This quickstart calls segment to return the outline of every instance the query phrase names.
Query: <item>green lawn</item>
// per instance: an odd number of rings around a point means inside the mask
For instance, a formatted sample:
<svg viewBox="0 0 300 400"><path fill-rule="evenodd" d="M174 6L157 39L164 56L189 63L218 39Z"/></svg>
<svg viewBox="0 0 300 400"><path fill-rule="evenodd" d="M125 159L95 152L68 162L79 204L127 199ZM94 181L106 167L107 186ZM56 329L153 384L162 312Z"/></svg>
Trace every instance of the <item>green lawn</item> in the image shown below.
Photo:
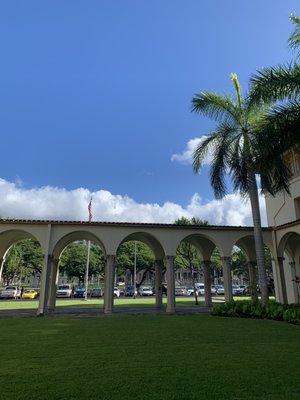
<svg viewBox="0 0 300 400"><path fill-rule="evenodd" d="M57 307L89 307L93 308L98 307L103 307L103 299L90 299L87 301L80 299L57 299L56 303ZM0 316L1 314L1 310L26 309L37 309L38 305L38 300L16 300L8 301L0 300ZM126 306L139 307L154 306L155 302L155 298L144 298L138 297L137 299L125 298L115 299L115 306L118 307ZM189 306L187 307L195 306L194 301L192 297L187 298L183 298L178 297L176 300L176 304L180 306ZM249 299L249 297L235 297L235 300L242 300ZM163 299L164 304L166 304L167 300L165 296ZM216 298L218 301L222 301L222 297ZM204 301L200 301L200 305L204 305Z"/></svg>
<svg viewBox="0 0 300 400"><path fill-rule="evenodd" d="M81 307L85 308L88 307L92 308L99 307L103 307L103 299L89 299L86 301L82 299L57 299L56 306L64 308L69 307ZM37 309L38 305L38 300L10 300L8 301L0 301L0 316L1 314L1 310L26 309ZM155 298L143 298L139 297L135 299L129 298L122 298L114 300L114 305L117 307L129 306L134 307L150 307L155 305ZM193 298L180 298L175 302L181 306L194 306ZM167 301L166 298L162 298L165 305ZM200 304L204 304L202 301Z"/></svg>
<svg viewBox="0 0 300 400"><path fill-rule="evenodd" d="M273 321L223 318L204 315L175 316L157 315L138 315L134 316L116 315L103 317L86 317L0 318L1 363L0 368L0 399L20 399L59 400L84 399L93 400L136 399L167 400L200 399L273 399L300 399L300 327Z"/></svg>

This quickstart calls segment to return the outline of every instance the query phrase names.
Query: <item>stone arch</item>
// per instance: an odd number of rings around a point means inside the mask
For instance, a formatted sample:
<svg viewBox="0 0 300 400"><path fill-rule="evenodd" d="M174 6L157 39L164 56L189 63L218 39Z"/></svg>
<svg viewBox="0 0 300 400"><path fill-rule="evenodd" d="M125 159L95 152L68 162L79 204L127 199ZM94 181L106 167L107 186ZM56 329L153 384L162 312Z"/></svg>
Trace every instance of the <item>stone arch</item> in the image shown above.
<svg viewBox="0 0 300 400"><path fill-rule="evenodd" d="M201 254L203 258L203 260L209 260L211 257L212 253L215 248L217 248L222 258L223 254L223 251L221 247L213 238L207 235L200 233L193 233L195 234L190 234L184 237L180 242L177 247L183 242L186 241L188 242L197 248Z"/></svg>
<svg viewBox="0 0 300 400"><path fill-rule="evenodd" d="M278 264L281 274L281 284L283 293L285 293L285 296L283 296L283 302L287 301L289 303L300 303L299 283L300 271L300 234L294 231L290 231L285 233L279 242L277 252L278 250Z"/></svg>
<svg viewBox="0 0 300 400"><path fill-rule="evenodd" d="M13 245L20 241L27 239L31 239L37 241L41 247L42 249L42 246L40 240L34 235L28 231L23 230L19 229L10 229L12 230L7 230L0 233L0 258L5 258L5 257L12 245Z"/></svg>
<svg viewBox="0 0 300 400"><path fill-rule="evenodd" d="M150 248L153 252L156 260L162 260L166 257L165 251L161 243L160 242L154 235L147 232L139 231L140 232L135 232L128 235L118 244L117 249L124 243L130 241L139 241L149 246Z"/></svg>
<svg viewBox="0 0 300 400"><path fill-rule="evenodd" d="M281 239L278 245L278 249L277 249L279 257L283 257L286 251L291 258L295 258L295 255L297 251L300 247L300 236L297 232L291 231L285 234Z"/></svg>
<svg viewBox="0 0 300 400"><path fill-rule="evenodd" d="M52 254L54 259L59 259L59 257L64 249L70 244L76 241L85 240L89 240L100 247L105 255L106 255L106 250L104 245L102 241L94 234L88 231L82 230L78 231L74 231L67 234L63 236L55 243L53 247Z"/></svg>

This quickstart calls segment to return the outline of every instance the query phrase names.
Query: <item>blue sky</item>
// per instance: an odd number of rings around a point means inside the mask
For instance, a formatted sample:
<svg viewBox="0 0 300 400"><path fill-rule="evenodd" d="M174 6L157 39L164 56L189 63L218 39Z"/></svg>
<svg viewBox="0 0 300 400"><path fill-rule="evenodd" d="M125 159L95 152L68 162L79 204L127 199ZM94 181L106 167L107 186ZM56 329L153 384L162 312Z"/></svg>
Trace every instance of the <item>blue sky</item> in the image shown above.
<svg viewBox="0 0 300 400"><path fill-rule="evenodd" d="M190 113L191 96L196 92L205 89L227 92L231 90L230 73L237 72L245 89L249 76L257 69L291 59L292 55L287 46L287 39L291 31L290 12L299 13L299 2L295 0L254 0L250 1L230 0L180 0L34 1L1 1L0 9L1 62L0 67L0 121L1 139L0 177L9 182L22 180L23 190L47 185L71 190L81 187L94 191L102 189L116 195L127 195L139 203L162 203L169 201L185 206L197 191L205 202L213 199L205 167L200 176L195 176L190 166L171 160L172 154L183 152L189 140L207 133L212 127L212 122Z"/></svg>

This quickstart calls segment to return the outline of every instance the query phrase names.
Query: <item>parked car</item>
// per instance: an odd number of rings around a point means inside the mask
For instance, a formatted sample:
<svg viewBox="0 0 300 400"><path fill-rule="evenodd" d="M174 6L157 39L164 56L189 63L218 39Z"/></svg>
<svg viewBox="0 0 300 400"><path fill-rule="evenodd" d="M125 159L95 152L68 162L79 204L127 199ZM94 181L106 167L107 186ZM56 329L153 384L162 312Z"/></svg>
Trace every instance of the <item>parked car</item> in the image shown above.
<svg viewBox="0 0 300 400"><path fill-rule="evenodd" d="M103 296L103 292L102 288L93 288L91 292L91 297L95 298L99 298Z"/></svg>
<svg viewBox="0 0 300 400"><path fill-rule="evenodd" d="M246 295L247 286L245 285L238 285L241 289L244 295L245 293Z"/></svg>
<svg viewBox="0 0 300 400"><path fill-rule="evenodd" d="M74 292L74 298L85 298L86 289L83 287L79 287L81 288L76 288Z"/></svg>
<svg viewBox="0 0 300 400"><path fill-rule="evenodd" d="M72 296L72 289L71 285L67 284L63 284L65 285L59 285L57 289L56 296L56 297L61 298L71 298Z"/></svg>
<svg viewBox="0 0 300 400"><path fill-rule="evenodd" d="M120 290L116 287L114 287L114 296L116 297L120 297Z"/></svg>
<svg viewBox="0 0 300 400"><path fill-rule="evenodd" d="M7 286L1 291L0 295L0 299L20 299L21 295L21 291L19 287L17 286Z"/></svg>
<svg viewBox="0 0 300 400"><path fill-rule="evenodd" d="M188 287L186 288L187 292L188 297L189 296L193 296L194 294L194 288L192 287ZM199 294L199 293L197 289L196 290L197 297Z"/></svg>
<svg viewBox="0 0 300 400"><path fill-rule="evenodd" d="M203 295L205 294L205 290L204 283L197 283L196 285L198 292L199 295Z"/></svg>
<svg viewBox="0 0 300 400"><path fill-rule="evenodd" d="M222 285L217 285L216 288L216 294L219 295L223 295L225 294L224 290L224 286Z"/></svg>
<svg viewBox="0 0 300 400"><path fill-rule="evenodd" d="M211 293L212 295L216 295L217 293L217 289L216 285L212 285L211 288Z"/></svg>
<svg viewBox="0 0 300 400"><path fill-rule="evenodd" d="M185 287L175 287L175 296L188 296L188 293Z"/></svg>
<svg viewBox="0 0 300 400"><path fill-rule="evenodd" d="M244 293L244 289L242 288L238 285L232 285L232 294L236 296L238 295L242 295Z"/></svg>
<svg viewBox="0 0 300 400"><path fill-rule="evenodd" d="M132 285L125 287L124 294L125 297L133 297L134 295L134 286ZM135 292L135 295L137 295L137 289Z"/></svg>
<svg viewBox="0 0 300 400"><path fill-rule="evenodd" d="M38 297L39 293L34 289L25 289L22 295L22 299L36 299Z"/></svg>
<svg viewBox="0 0 300 400"><path fill-rule="evenodd" d="M140 287L139 290L139 295L142 296L151 296L153 295L153 291L151 287Z"/></svg>

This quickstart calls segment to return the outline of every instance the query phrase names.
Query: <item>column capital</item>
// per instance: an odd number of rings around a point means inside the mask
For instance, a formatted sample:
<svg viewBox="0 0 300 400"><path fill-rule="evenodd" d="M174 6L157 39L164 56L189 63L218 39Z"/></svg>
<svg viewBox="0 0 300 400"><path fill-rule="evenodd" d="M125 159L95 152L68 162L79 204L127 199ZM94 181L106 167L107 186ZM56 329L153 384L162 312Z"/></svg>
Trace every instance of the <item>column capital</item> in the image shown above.
<svg viewBox="0 0 300 400"><path fill-rule="evenodd" d="M107 254L106 257L107 262L108 260L112 260L116 259L116 255L112 254Z"/></svg>
<svg viewBox="0 0 300 400"><path fill-rule="evenodd" d="M286 259L282 256L278 256L277 259L278 262L281 263Z"/></svg>

